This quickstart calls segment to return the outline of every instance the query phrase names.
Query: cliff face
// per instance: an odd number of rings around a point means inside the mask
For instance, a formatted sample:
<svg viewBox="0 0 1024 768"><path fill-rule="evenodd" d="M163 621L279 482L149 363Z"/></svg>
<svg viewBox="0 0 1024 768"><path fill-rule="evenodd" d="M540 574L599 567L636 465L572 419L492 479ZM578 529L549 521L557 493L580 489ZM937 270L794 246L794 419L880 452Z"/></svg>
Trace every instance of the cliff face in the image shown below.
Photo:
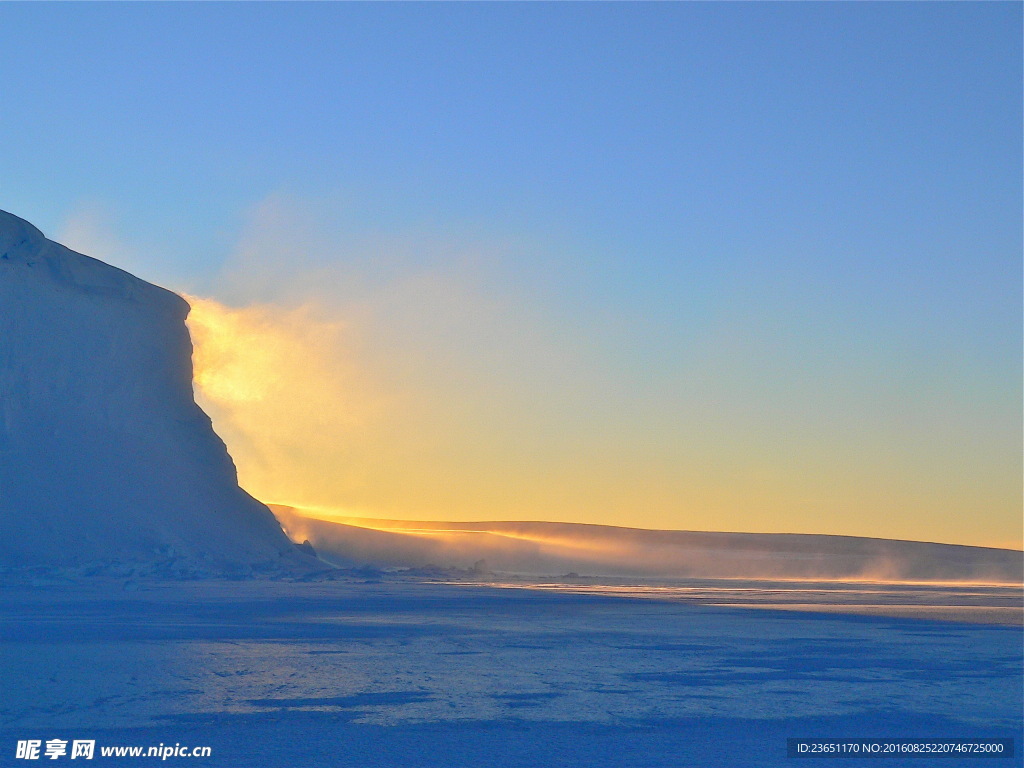
<svg viewBox="0 0 1024 768"><path fill-rule="evenodd" d="M190 339L184 321L190 307L181 297L46 239L35 227L18 218L0 211L0 565L80 565L88 563L178 561L210 570L295 564L307 559L295 550L268 509L239 488L234 465L209 420L193 399Z"/></svg>

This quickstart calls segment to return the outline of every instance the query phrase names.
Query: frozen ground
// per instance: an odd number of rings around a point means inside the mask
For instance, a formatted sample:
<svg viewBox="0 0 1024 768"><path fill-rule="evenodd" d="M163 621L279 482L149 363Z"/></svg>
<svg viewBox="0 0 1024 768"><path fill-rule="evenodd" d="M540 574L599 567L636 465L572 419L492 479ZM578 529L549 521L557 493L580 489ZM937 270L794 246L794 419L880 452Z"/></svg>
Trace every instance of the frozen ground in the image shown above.
<svg viewBox="0 0 1024 768"><path fill-rule="evenodd" d="M786 737L1015 737L1018 756L981 765L1021 765L1021 627L884 616L839 615L710 605L714 584L696 585L701 594L648 595L644 599L596 593L596 585L534 585L530 588L416 582L384 576L383 580L187 582L80 582L76 585L7 583L0 596L0 765L32 765L14 758L17 739L95 739L98 745L211 745L209 759L169 758L168 763L244 768L314 766L788 766ZM966 760L840 760L839 765L976 765ZM780 602L779 590L756 585L764 605ZM156 764L156 758L97 759L95 763ZM981 602L1020 599L990 596Z"/></svg>

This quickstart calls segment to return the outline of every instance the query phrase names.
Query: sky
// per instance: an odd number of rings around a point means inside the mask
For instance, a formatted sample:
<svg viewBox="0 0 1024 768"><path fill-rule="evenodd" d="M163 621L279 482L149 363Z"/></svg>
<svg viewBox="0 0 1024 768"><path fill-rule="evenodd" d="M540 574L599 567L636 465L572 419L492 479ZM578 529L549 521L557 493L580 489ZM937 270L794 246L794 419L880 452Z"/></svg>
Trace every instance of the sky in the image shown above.
<svg viewBox="0 0 1024 768"><path fill-rule="evenodd" d="M242 485L263 500L364 517L447 520L556 520L667 529L826 533L1021 547L1022 7L1019 3L402 3L0 4L0 207L31 221L53 239L190 297L198 398L235 458Z"/></svg>

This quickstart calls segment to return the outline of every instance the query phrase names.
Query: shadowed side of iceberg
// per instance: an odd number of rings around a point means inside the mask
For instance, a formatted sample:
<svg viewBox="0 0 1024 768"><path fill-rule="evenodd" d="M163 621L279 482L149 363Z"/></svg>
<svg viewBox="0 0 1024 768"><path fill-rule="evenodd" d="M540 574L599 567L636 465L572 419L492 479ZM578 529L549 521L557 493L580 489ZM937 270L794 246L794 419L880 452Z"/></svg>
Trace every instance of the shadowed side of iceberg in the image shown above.
<svg viewBox="0 0 1024 768"><path fill-rule="evenodd" d="M268 509L239 488L234 464L209 419L193 400L191 344L185 321L190 307L180 296L46 239L34 226L10 214L0 211L0 522L0 566L81 566L86 564L176 562L213 572L233 569L317 567L316 561L295 550Z"/></svg>

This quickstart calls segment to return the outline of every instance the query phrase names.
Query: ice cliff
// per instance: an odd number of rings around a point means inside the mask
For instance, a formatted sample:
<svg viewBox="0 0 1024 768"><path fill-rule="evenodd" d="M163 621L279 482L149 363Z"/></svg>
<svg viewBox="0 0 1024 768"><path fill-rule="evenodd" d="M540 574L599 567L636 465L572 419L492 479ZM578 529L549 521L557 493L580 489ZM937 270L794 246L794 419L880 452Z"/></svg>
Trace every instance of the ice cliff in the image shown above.
<svg viewBox="0 0 1024 768"><path fill-rule="evenodd" d="M192 388L191 341L184 321L190 307L180 296L46 239L33 225L0 210L0 567L153 564L210 572L309 566L315 561L295 550L268 509L239 488L233 462L204 412L195 404Z"/></svg>

